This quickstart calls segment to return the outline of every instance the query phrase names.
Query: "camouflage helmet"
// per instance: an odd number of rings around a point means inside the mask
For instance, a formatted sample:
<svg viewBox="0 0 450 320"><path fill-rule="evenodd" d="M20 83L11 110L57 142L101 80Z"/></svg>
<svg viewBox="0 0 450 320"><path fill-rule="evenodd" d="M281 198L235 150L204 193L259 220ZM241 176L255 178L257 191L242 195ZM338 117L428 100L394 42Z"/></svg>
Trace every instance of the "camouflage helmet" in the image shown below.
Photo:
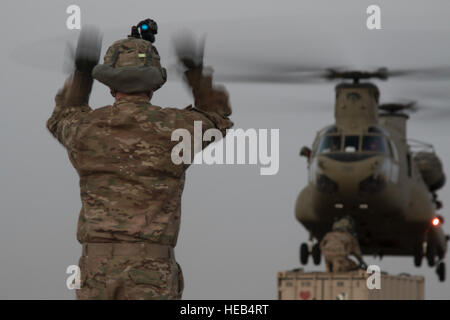
<svg viewBox="0 0 450 320"><path fill-rule="evenodd" d="M166 81L166 69L161 67L159 54L150 41L145 40L132 37L116 41L108 49L104 58L104 63L98 65L93 69L92 74L93 78L101 82L109 87L113 90L126 93L154 91L160 88Z"/></svg>
<svg viewBox="0 0 450 320"><path fill-rule="evenodd" d="M332 229L333 231L352 232L354 231L354 223L353 219L349 216L346 216L342 218L333 223Z"/></svg>

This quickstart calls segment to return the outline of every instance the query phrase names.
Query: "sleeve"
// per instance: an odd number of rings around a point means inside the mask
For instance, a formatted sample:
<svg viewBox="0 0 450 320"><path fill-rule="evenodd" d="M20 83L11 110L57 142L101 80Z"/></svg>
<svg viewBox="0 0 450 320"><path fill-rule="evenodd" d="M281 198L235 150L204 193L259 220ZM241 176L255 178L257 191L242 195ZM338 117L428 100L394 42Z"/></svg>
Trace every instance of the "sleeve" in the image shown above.
<svg viewBox="0 0 450 320"><path fill-rule="evenodd" d="M62 89L59 90L55 97L55 107L51 116L47 121L46 125L51 134L63 145L68 148L76 132L78 122L89 112L92 110L87 104L92 83L86 83L80 76L79 78L76 74L68 79L67 79Z"/></svg>
<svg viewBox="0 0 450 320"><path fill-rule="evenodd" d="M197 68L195 69L191 69L185 72L185 79L193 94L195 103L194 102L195 107L189 107L184 110L191 112L196 112L201 114L212 122L215 128L219 129L225 137L226 129L233 127L233 123L229 118L232 112L229 102L229 97L226 89L222 86L214 86L212 79L212 71L208 74L204 74L204 68Z"/></svg>
<svg viewBox="0 0 450 320"><path fill-rule="evenodd" d="M320 250L322 251L325 247L328 241L328 234L326 234L321 241L319 245Z"/></svg>

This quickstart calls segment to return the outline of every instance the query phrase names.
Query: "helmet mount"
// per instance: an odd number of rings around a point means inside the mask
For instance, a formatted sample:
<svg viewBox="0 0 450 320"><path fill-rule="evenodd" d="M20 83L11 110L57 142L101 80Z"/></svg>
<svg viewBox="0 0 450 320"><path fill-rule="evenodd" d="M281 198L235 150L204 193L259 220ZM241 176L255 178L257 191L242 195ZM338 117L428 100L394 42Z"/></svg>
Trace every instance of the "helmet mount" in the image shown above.
<svg viewBox="0 0 450 320"><path fill-rule="evenodd" d="M140 21L136 26L132 26L131 29L131 34L128 36L134 38L143 39L151 42L152 44L155 40L155 35L157 34L158 28L157 24L154 20L147 18L147 19Z"/></svg>

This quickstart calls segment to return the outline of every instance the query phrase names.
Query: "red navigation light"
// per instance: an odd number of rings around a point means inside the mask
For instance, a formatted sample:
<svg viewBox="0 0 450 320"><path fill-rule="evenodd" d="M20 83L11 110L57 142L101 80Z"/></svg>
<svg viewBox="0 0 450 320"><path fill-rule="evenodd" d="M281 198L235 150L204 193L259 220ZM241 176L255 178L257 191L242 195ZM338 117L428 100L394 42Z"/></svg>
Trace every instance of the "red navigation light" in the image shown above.
<svg viewBox="0 0 450 320"><path fill-rule="evenodd" d="M439 226L439 225L441 222L439 218L438 217L434 217L436 218L433 218L432 223L432 225L436 227Z"/></svg>

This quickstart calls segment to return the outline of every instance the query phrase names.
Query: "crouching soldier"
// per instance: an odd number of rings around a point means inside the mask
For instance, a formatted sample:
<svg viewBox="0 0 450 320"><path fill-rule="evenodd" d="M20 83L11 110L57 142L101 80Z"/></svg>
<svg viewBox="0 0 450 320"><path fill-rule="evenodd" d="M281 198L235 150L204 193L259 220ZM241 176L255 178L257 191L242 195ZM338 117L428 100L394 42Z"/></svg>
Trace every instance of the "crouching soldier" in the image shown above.
<svg viewBox="0 0 450 320"><path fill-rule="evenodd" d="M320 243L320 248L325 260L327 272L345 272L358 269L359 267L366 268L366 265L363 260L358 242L354 235L353 224L353 220L347 216L337 221L333 224L332 231L326 234ZM357 258L359 265L348 257L353 254Z"/></svg>

